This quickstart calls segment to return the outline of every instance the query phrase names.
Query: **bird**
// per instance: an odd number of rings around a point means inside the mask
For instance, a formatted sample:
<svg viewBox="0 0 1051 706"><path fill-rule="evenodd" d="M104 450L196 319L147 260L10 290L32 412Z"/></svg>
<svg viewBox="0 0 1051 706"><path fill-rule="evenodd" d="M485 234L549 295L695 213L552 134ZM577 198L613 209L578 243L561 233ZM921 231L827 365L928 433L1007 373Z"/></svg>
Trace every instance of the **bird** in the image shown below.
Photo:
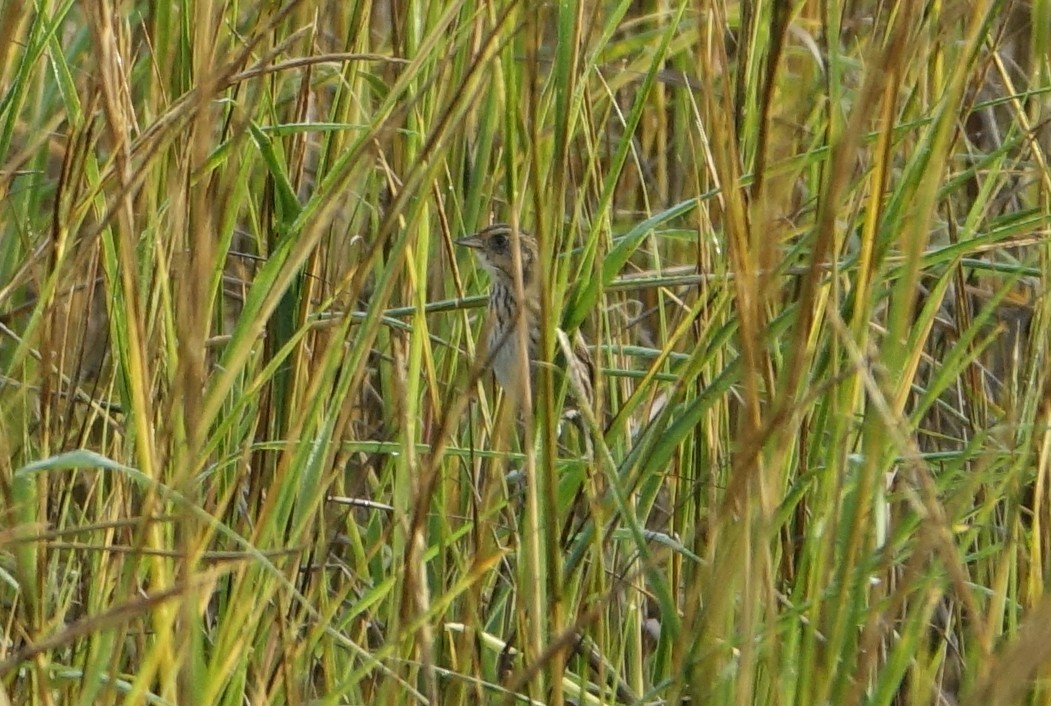
<svg viewBox="0 0 1051 706"><path fill-rule="evenodd" d="M538 267L539 249L535 237L522 230L515 231L509 224L498 223L489 226L474 234L456 241L459 246L472 249L490 279L487 327L489 331L484 350L497 382L506 393L521 400L524 387L528 383L531 392L535 392L536 362L539 356L541 323ZM570 377L570 392L576 404L592 404L594 368L587 345L578 330L567 346L567 337L560 335L563 350L568 349L564 366ZM526 351L529 375L523 378L520 348L522 340L517 329L520 320L524 321ZM516 283L516 266L521 280ZM524 301L519 301L519 290Z"/></svg>

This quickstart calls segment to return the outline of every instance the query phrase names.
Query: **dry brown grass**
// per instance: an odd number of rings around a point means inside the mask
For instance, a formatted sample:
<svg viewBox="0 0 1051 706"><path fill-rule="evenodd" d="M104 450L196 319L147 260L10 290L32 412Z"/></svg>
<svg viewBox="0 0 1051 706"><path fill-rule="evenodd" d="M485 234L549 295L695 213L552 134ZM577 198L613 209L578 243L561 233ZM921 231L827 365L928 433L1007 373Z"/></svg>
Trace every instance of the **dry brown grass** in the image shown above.
<svg viewBox="0 0 1051 706"><path fill-rule="evenodd" d="M1005 3L530 3L42 4L7 3L0 12L0 194L0 704L613 703L1047 703L1047 387L1051 73L1046 2ZM586 330L602 370L593 458L568 451L573 430L558 430L558 394L541 395L532 436L523 434L474 360L485 281L451 241L495 219L524 223L539 236L548 360L556 359L556 327Z"/></svg>

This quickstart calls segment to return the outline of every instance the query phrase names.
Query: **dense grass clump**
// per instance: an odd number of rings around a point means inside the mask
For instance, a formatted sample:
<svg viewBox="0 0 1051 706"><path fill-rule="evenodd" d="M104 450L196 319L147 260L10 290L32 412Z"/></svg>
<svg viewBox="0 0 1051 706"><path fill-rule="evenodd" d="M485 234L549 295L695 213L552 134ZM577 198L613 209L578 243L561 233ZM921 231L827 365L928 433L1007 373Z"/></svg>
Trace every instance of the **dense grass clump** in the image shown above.
<svg viewBox="0 0 1051 706"><path fill-rule="evenodd" d="M0 705L9 704L938 704L1051 704L1051 602L1044 587L1051 542L1049 399L1051 172L1051 7L1046 0L911 2L399 2L11 2L0 13L0 543ZM516 415L475 353L484 323L486 276L453 241L496 220L527 227L539 241L544 351L532 414ZM599 367L596 404L564 422L560 341L581 330Z"/></svg>

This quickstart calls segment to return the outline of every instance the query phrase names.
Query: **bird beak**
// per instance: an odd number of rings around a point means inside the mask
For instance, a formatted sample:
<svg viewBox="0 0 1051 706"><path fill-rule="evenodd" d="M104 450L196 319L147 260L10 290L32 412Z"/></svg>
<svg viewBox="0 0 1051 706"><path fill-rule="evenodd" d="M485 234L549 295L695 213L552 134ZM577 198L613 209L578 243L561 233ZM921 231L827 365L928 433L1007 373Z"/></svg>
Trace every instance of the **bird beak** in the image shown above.
<svg viewBox="0 0 1051 706"><path fill-rule="evenodd" d="M482 239L476 236L471 236L454 241L456 245L473 249L482 249L484 245Z"/></svg>

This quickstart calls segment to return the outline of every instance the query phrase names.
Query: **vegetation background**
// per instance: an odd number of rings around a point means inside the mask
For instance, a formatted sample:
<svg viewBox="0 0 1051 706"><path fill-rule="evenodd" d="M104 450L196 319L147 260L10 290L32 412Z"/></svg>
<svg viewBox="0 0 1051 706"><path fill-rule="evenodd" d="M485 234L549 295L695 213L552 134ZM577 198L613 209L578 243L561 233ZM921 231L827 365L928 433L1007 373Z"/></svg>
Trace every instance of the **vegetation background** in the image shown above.
<svg viewBox="0 0 1051 706"><path fill-rule="evenodd" d="M0 704L418 704L422 703L1051 704L1051 649L1048 356L1051 301L1041 295L1048 276L1051 4L1048 0L912 2L776 0L274 2L3 0L0 28ZM451 241L495 220L523 224L541 242L545 359L556 360L556 328L583 329L601 366L600 400L588 419L594 451L584 455L559 423L558 378L545 372L531 430L513 421L474 356L487 278Z"/></svg>

